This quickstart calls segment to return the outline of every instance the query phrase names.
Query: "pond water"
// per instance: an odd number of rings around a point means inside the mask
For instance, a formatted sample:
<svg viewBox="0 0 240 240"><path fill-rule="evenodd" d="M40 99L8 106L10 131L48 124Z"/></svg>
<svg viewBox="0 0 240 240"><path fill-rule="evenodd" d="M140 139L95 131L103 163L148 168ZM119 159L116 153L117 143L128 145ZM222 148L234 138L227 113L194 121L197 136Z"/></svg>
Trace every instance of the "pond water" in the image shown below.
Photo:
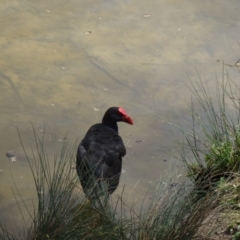
<svg viewBox="0 0 240 240"><path fill-rule="evenodd" d="M190 119L189 110L185 107L192 94L186 86L189 76L195 82L199 81L197 70L209 90L215 89L216 74L221 79L223 62L232 65L240 58L239 50L240 37L239 0L199 0L193 1L181 0L133 0L115 1L99 0L41 1L32 0L8 1L3 0L0 4L0 20L1 24L0 45L1 54L0 63L0 109L1 113L0 126L1 143L0 148L0 219L9 226L14 228L21 223L21 215L17 210L17 205L12 189L17 188L23 199L31 199L35 191L30 171L19 140L17 129L18 128L27 149L34 142L31 122L40 135L45 127L47 138L46 150L52 155L59 149L67 132L71 142L82 138L89 127L93 124L100 121L106 109L111 106L123 106L134 120L134 126L119 123L120 134L127 146L128 153L123 162L123 172L118 192L126 185L126 191L131 193L131 201L141 201L147 190L171 165L179 165L171 156L175 148L174 137L170 126L164 123L163 118L173 122L176 117L174 109L182 116ZM239 77L237 69L226 66L233 79ZM11 161L5 154L10 151L16 155L16 161Z"/></svg>

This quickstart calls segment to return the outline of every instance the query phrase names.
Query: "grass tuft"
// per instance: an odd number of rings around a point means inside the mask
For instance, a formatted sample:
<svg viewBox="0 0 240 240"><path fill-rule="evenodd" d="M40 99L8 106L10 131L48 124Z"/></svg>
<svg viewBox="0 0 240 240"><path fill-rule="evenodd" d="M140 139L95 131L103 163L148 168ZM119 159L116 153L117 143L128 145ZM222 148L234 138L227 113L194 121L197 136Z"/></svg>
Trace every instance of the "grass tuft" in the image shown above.
<svg viewBox="0 0 240 240"><path fill-rule="evenodd" d="M216 81L216 90L217 100L213 101L211 93L201 79L195 84L190 80L191 86L190 88L195 97L190 106L192 118L192 125L189 125L189 130L181 129L185 139L184 141L182 151L179 157L186 167L186 175L194 182L202 185L203 181L209 183L206 187L210 189L216 185L216 182L220 181L222 178L226 179L231 178L232 174L238 172L240 168L240 103L238 95L233 91L240 88L232 82L228 75L223 74L222 82ZM196 100L195 105L193 102Z"/></svg>
<svg viewBox="0 0 240 240"><path fill-rule="evenodd" d="M31 170L36 190L36 201L33 199L33 207L26 204L22 206L27 209L29 216L24 222L29 223L24 225L25 230L22 237L17 237L6 229L2 223L0 226L0 239L24 239L29 240L56 239L60 240L75 239L140 239L144 240L159 239L187 239L194 239L203 221L214 206L215 206L218 196L209 194L199 200L197 190L185 183L179 184L173 187L171 184L167 185L159 181L155 184L153 193L146 195L145 199L146 203L142 202L143 207L139 209L134 205L128 205L124 200L124 189L120 196L116 195L110 197L101 195L93 201L88 201L84 196L82 189L80 188L78 176L71 166L75 165L76 143L72 146L65 140L59 155L55 155L53 159L49 158L44 146L44 135L40 138L34 128L33 129L36 146L31 148L31 153L27 153L19 133L19 136ZM150 203L146 200L150 197L151 199Z"/></svg>

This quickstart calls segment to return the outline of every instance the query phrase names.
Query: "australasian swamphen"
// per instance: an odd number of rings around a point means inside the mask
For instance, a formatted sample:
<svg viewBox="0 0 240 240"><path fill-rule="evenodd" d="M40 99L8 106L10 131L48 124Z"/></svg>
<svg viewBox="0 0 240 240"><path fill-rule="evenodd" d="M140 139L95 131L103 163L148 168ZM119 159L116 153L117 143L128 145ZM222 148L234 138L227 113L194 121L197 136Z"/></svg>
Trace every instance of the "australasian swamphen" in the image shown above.
<svg viewBox="0 0 240 240"><path fill-rule="evenodd" d="M133 121L122 107L110 107L105 113L102 120L102 123L98 123L90 127L85 136L78 146L76 164L77 173L79 177L84 193L90 199L95 197L95 193L101 195L102 187L102 183L106 184L107 191L110 195L115 191L119 183L122 166L122 157L124 157L126 153L126 149L121 138L118 134L118 127L117 122L125 122L129 124L133 124Z"/></svg>

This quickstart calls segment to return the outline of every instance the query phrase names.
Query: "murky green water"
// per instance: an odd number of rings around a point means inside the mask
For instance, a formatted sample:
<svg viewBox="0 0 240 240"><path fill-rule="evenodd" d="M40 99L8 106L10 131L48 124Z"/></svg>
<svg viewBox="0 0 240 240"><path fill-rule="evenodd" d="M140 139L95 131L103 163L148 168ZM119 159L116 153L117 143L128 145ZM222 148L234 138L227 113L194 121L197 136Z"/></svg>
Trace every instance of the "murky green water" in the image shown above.
<svg viewBox="0 0 240 240"><path fill-rule="evenodd" d="M12 190L15 181L18 189L24 199L30 199L35 193L29 168L22 150L16 129L18 127L27 147L33 143L31 124L32 122L40 134L45 125L47 137L47 150L52 154L59 148L67 130L73 142L77 138L81 139L92 124L100 121L105 110L111 106L124 106L135 121L135 125L120 124L120 133L128 147L128 153L123 164L124 171L118 191L126 184L126 191L130 192L135 186L131 199L138 201L142 198L150 184L160 177L169 166L174 137L170 129L159 119L142 108L135 106L140 105L166 119L174 120L173 106L183 116L187 114L185 102L190 100L191 93L185 86L188 74L194 81L198 81L196 67L209 90L214 89L216 75L221 76L223 62L233 64L239 59L240 25L239 16L240 4L239 0L188 1L184 0L142 0L108 1L104 0L94 1L64 1L2 0L0 4L0 21L1 25L0 44L1 55L0 62L0 109L1 113L0 124L1 143L0 148L0 219L13 228L21 222ZM14 163L4 155L12 149L18 160ZM239 76L236 69L228 68L234 78ZM101 111L94 111L95 107Z"/></svg>

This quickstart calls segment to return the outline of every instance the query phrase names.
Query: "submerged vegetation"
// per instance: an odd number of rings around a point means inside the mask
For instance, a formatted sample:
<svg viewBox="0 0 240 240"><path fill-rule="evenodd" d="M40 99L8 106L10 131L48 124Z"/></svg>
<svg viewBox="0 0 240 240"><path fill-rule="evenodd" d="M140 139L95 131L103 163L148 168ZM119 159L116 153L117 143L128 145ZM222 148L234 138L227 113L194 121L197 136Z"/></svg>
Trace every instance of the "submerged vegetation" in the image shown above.
<svg viewBox="0 0 240 240"><path fill-rule="evenodd" d="M199 78L198 84L192 84L190 88L195 96L197 101L192 100L190 107L192 118L192 124L188 130L180 127L184 136L184 141L181 147L181 152L178 157L185 165L187 180L174 187L170 184L163 184L160 180L155 184L143 202L141 208L126 203L124 199L124 189L120 196L115 195L110 198L106 195L96 197L93 201L89 201L85 198L76 173L71 166L75 165L76 145L71 146L66 140L63 144L61 153L55 156L53 160L49 159L44 147L44 138L40 138L33 128L36 145L30 154L24 149L27 160L31 169L36 189L36 197L30 210L27 204L23 205L29 214L28 219L22 213L24 232L22 237L8 230L0 221L0 239L41 239L111 239L166 240L181 239L185 240L196 239L215 239L209 237L213 232L217 232L220 227L224 227L224 232L234 239L240 239L240 232L238 228L240 217L240 177L239 173L240 163L240 99L235 93L240 88L223 75L222 83L217 82L217 102L213 101L210 93ZM201 111L196 111L196 105L201 107ZM151 196L151 201L145 201Z"/></svg>

